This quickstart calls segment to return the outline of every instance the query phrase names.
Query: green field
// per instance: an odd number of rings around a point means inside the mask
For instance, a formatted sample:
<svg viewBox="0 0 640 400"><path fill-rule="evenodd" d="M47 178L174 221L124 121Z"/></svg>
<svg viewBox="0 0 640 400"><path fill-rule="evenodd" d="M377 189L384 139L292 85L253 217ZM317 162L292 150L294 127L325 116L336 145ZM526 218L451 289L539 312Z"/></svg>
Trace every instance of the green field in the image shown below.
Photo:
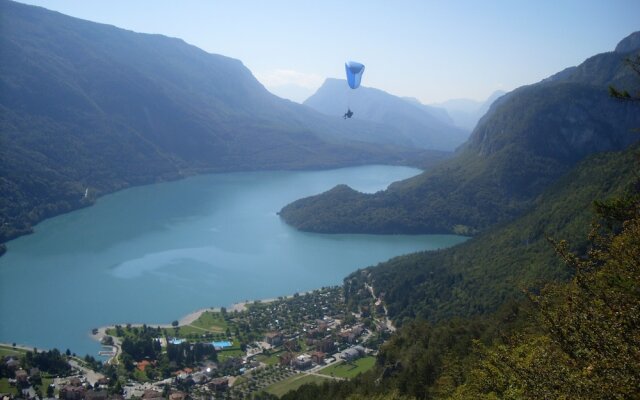
<svg viewBox="0 0 640 400"><path fill-rule="evenodd" d="M298 374L291 377L282 381L276 383L266 388L267 392L280 397L281 396L290 391L298 388L304 384L311 383L317 383L319 384L326 380L331 378L323 378L319 376L315 375Z"/></svg>
<svg viewBox="0 0 640 400"><path fill-rule="evenodd" d="M326 375L344 378L352 378L359 374L372 368L375 364L375 357L371 356L368 356L349 363L345 362L340 362L320 370L318 373Z"/></svg>
<svg viewBox="0 0 640 400"><path fill-rule="evenodd" d="M15 386L13 386L9 385L8 378L1 378L0 381L0 393L6 393L17 394L17 390Z"/></svg>
<svg viewBox="0 0 640 400"><path fill-rule="evenodd" d="M26 350L24 350L7 346L1 345L0 346L0 357L2 357L14 355L20 355L26 353Z"/></svg>
<svg viewBox="0 0 640 400"><path fill-rule="evenodd" d="M0 378L0 393L8 393L12 394L17 395L18 393L16 386L11 386L8 381L8 378ZM40 393L45 394L49 384L53 383L53 378L43 377L42 380L42 384L38 386Z"/></svg>
<svg viewBox="0 0 640 400"><path fill-rule="evenodd" d="M279 363L279 357L283 352L284 351L280 351L272 353L268 356L263 355L265 354L260 354L256 356L255 357L256 360L264 363L268 365L275 365Z"/></svg>
<svg viewBox="0 0 640 400"><path fill-rule="evenodd" d="M191 326L209 331L213 333L221 333L225 332L228 327L227 323L224 319L221 313L208 311L202 314L198 319L191 324Z"/></svg>
<svg viewBox="0 0 640 400"><path fill-rule="evenodd" d="M241 357L245 354L244 352L240 350L238 343L237 344L234 340L234 347L228 348L218 352L217 354L218 360L219 361L221 362L229 358Z"/></svg>

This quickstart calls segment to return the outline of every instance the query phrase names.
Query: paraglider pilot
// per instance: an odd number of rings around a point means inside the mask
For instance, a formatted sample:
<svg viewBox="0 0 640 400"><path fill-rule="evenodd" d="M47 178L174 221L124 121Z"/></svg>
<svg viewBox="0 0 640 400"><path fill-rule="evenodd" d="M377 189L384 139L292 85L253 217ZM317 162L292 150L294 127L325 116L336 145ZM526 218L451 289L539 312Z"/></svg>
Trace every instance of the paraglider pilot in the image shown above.
<svg viewBox="0 0 640 400"><path fill-rule="evenodd" d="M353 61L345 62L345 70L348 84L351 89L357 89L360 85L362 77L365 67L363 64ZM349 107L347 112L343 116L344 119L351 118L354 114Z"/></svg>

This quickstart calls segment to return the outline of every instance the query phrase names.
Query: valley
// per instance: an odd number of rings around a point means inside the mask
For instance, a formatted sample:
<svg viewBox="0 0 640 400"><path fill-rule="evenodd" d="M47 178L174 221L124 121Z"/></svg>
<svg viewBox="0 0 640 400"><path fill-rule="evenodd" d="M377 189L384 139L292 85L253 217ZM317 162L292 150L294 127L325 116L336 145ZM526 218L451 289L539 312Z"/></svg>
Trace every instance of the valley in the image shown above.
<svg viewBox="0 0 640 400"><path fill-rule="evenodd" d="M375 3L367 4L319 2L302 7L287 0L278 3L184 2L60 2L0 0L0 399L118 400L122 399L403 400L637 399L640 385L640 108L640 33L632 16L640 14L636 2L536 3ZM298 92L294 100L273 94Z"/></svg>
<svg viewBox="0 0 640 400"><path fill-rule="evenodd" d="M49 348L71 349L78 354L97 355L99 347L88 334L92 328L117 323L165 324L193 310L209 306L220 307L248 299L270 298L337 284L350 272L414 251L446 247L465 241L465 237L449 235L394 236L346 235L332 236L301 233L279 221L276 211L292 199L345 182L365 192L379 191L393 181L417 174L420 170L404 167L369 166L311 172L259 172L204 175L173 182L137 187L100 198L94 206L43 221L35 234L9 242L9 250L0 260L0 280L3 286L0 305L0 341ZM20 293L39 293L25 298ZM42 306L41 298L47 298L47 307ZM48 329L34 329L35 323ZM33 282L27 276L40 276ZM19 299L18 306L10 299Z"/></svg>

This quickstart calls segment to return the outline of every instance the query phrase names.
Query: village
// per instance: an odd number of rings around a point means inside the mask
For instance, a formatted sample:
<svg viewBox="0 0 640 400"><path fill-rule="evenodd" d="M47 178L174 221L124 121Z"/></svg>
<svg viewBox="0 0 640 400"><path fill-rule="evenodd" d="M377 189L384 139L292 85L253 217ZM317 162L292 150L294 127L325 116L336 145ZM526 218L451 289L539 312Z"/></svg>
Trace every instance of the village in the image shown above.
<svg viewBox="0 0 640 400"><path fill-rule="evenodd" d="M341 287L329 287L285 298L248 302L233 306L229 311L224 308L202 310L190 324L182 325L175 321L170 326L154 327L127 324L93 332L103 345L101 354L111 356L106 362L100 362L89 356L72 361L73 370L68 377L51 379L46 389L29 389L29 374L19 366L15 357L5 356L4 363L13 364L15 377L7 382L21 388L21 392L3 394L9 398L54 397L71 400L86 399L97 400L143 398L163 398L177 400L188 398L211 398L242 399L263 392L277 397L306 383L348 379L373 367L378 348L391 333L383 311L375 308L374 303L357 306L355 310L348 311Z"/></svg>

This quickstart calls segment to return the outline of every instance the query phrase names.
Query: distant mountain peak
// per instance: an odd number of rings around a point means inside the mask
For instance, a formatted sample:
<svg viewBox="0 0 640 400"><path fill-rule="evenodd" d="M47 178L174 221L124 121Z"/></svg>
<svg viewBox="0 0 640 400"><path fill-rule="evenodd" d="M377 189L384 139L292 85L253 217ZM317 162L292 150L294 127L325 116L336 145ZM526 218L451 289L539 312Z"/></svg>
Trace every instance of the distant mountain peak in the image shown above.
<svg viewBox="0 0 640 400"><path fill-rule="evenodd" d="M306 100L304 104L324 114L332 116L341 116L348 108L354 112L354 120L370 123L382 127L386 134L381 139L391 143L407 145L418 148L445 151L452 151L467 139L469 132L453 125L451 119L444 110L422 104L417 100L411 101L391 94L379 89L363 86L355 90L351 90L344 79L327 78L317 92Z"/></svg>
<svg viewBox="0 0 640 400"><path fill-rule="evenodd" d="M631 34L619 42L615 49L615 52L620 53L626 53L631 52L636 50L640 50L640 30Z"/></svg>

